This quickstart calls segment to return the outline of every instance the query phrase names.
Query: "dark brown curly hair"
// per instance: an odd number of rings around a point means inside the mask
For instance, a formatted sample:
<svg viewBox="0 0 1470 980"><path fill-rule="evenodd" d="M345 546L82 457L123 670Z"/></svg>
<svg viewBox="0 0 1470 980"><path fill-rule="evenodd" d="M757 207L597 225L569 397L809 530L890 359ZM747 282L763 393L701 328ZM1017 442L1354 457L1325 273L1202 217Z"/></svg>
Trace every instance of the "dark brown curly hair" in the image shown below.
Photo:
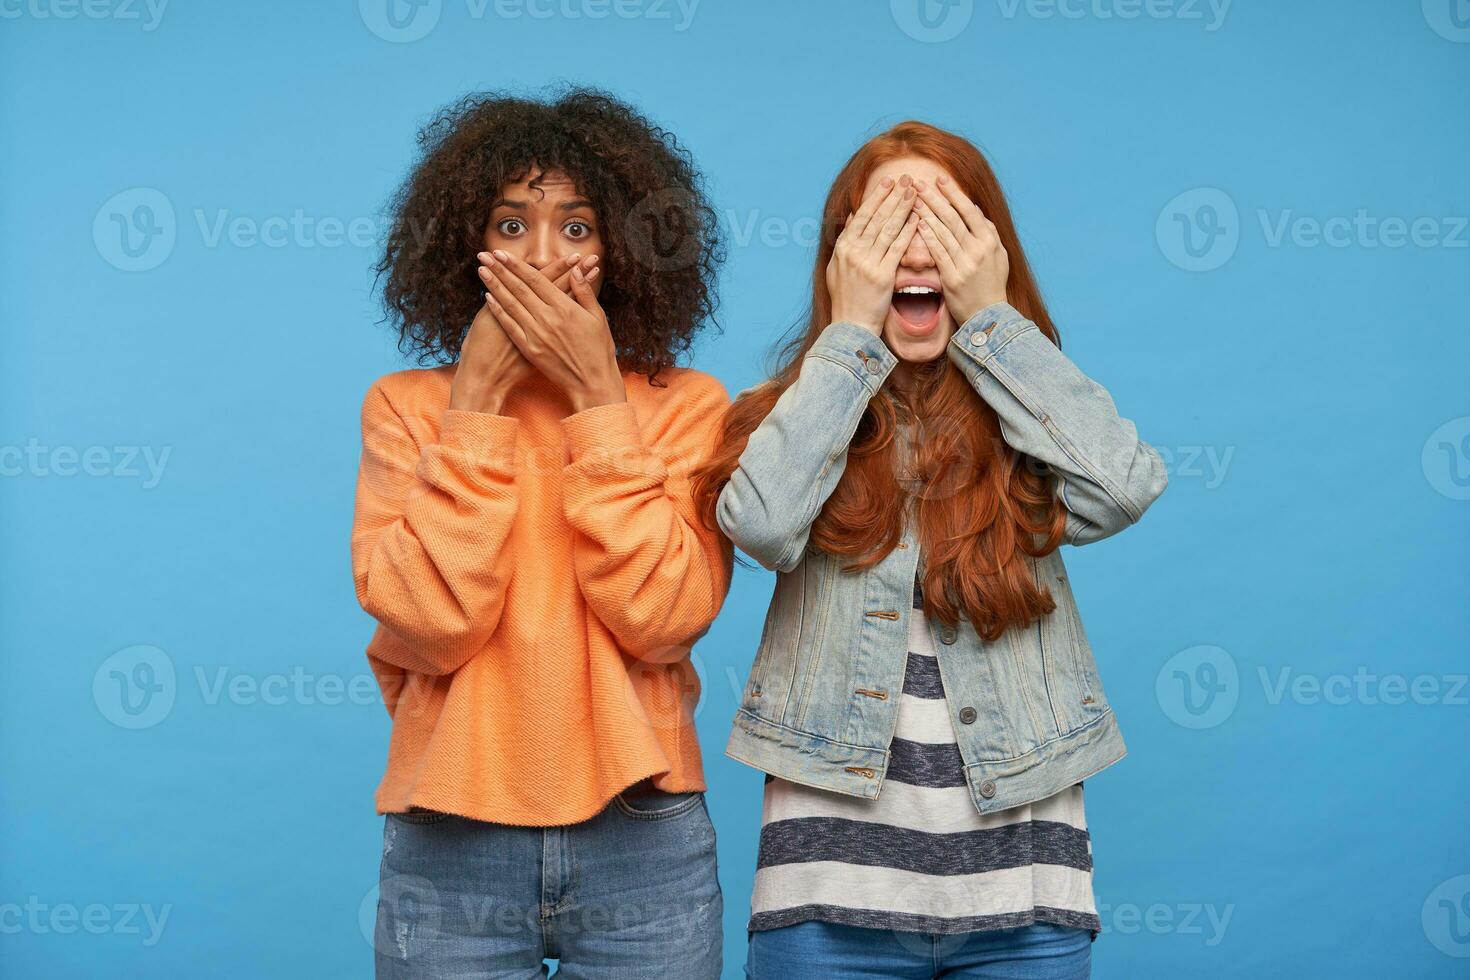
<svg viewBox="0 0 1470 980"><path fill-rule="evenodd" d="M596 89L568 88L544 100L493 93L471 94L439 112L417 135L422 157L390 202L392 225L376 274L387 277L382 299L387 321L398 327L400 350L422 363L453 363L484 297L476 260L493 204L504 187L537 172L562 171L595 207L605 247L600 303L606 311L620 366L651 378L688 350L698 329L715 320L715 274L724 255L719 226L691 157L670 134L615 97Z"/></svg>

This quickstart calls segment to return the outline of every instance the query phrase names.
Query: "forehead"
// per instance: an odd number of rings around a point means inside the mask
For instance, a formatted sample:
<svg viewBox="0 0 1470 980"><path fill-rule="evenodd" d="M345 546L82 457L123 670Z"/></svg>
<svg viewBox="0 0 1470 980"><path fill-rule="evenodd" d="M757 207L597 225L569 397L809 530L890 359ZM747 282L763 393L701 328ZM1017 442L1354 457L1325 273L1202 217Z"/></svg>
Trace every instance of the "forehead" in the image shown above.
<svg viewBox="0 0 1470 980"><path fill-rule="evenodd" d="M928 158L913 156L906 156L887 161L876 168L870 176L864 188L864 196L871 192L884 177L891 177L896 180L905 174L917 179L922 179L932 184L939 175L949 173L940 164Z"/></svg>
<svg viewBox="0 0 1470 980"><path fill-rule="evenodd" d="M501 197L510 200L553 204L563 201L581 198L581 194L574 181L562 171L532 169L524 178L506 184L501 190Z"/></svg>

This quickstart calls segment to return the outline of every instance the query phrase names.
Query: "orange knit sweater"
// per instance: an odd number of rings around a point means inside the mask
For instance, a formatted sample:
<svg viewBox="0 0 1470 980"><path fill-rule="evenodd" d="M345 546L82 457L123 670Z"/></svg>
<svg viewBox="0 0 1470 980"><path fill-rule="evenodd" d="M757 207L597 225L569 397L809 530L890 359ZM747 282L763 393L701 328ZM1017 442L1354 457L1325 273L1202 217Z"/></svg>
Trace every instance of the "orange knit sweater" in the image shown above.
<svg viewBox="0 0 1470 980"><path fill-rule="evenodd" d="M379 814L424 807L500 824L562 826L595 816L617 792L649 775L667 792L705 789L692 711L700 690L689 650L717 615L729 585L733 551L722 535L701 525L690 500L688 473L711 449L729 396L718 380L694 369L665 369L654 388L643 375L624 373L628 401L573 413L566 397L539 373L512 391L500 416L446 409L455 366L388 374L369 389L362 411L363 447L351 541L357 599L379 624L366 651L393 720L387 770L375 797Z"/></svg>

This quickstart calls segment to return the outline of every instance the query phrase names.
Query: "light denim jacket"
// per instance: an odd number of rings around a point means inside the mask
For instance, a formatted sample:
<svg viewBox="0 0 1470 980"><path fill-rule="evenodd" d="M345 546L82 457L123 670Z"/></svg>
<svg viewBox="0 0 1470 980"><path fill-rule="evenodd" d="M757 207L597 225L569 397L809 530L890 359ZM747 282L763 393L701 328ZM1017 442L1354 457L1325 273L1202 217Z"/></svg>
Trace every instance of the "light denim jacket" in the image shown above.
<svg viewBox="0 0 1470 980"><path fill-rule="evenodd" d="M870 400L899 361L877 334L841 320L828 325L803 359L799 375L753 434L718 502L717 522L734 543L763 566L778 572L769 612L725 754L763 771L806 785L866 798L878 797L885 777L902 687L919 544L914 527L906 527L900 544L875 566L855 574L842 571L842 562L809 545L809 528L845 470L847 447ZM949 709L973 802L984 813L1043 799L1121 759L1126 749L1106 699L1059 552L1031 562L1038 582L1049 587L1058 608L1028 629L1010 629L992 644L981 639L966 617L954 629L935 621L931 627ZM1134 424L1118 415L1109 393L1082 373L1037 327L1009 304L999 302L974 315L950 339L946 353L998 415L1006 444L1047 465L1059 478L1068 544L1098 541L1137 521L1168 482L1157 451L1139 439Z"/></svg>

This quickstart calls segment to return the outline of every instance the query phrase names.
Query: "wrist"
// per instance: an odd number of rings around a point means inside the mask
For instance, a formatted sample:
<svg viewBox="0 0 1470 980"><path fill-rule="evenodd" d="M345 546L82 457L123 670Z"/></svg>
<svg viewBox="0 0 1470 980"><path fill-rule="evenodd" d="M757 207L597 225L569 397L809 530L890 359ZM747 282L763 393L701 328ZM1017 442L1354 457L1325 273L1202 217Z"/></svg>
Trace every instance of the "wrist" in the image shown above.
<svg viewBox="0 0 1470 980"><path fill-rule="evenodd" d="M593 386L582 388L570 393L569 397L574 413L605 405L626 402L626 390L619 377L615 384L608 382Z"/></svg>
<svg viewBox="0 0 1470 980"><path fill-rule="evenodd" d="M981 297L969 304L973 308L968 310L965 316L958 318L957 327L963 324L993 306L1007 302L1006 296L1003 294L997 297Z"/></svg>
<svg viewBox="0 0 1470 980"><path fill-rule="evenodd" d="M846 310L834 309L831 315L831 322L846 322L860 327L876 335L882 335L882 320L874 322L872 318L855 315Z"/></svg>
<svg viewBox="0 0 1470 980"><path fill-rule="evenodd" d="M452 384L448 408L454 410L496 415L501 414L505 401L505 394L502 390L480 384L462 384L457 380Z"/></svg>

